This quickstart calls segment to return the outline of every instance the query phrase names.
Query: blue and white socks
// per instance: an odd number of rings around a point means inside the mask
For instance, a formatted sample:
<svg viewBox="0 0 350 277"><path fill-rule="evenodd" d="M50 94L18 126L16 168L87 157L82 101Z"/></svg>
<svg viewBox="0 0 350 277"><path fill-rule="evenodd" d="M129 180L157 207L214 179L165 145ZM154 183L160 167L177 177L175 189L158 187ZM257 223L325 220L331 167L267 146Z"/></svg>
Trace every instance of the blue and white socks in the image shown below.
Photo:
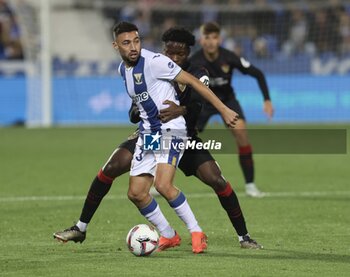
<svg viewBox="0 0 350 277"><path fill-rule="evenodd" d="M162 237L171 238L175 236L175 232L173 228L172 228L160 209L158 204L155 200L154 198L153 198L150 204L144 208L140 209L141 214L151 223L158 229Z"/></svg>
<svg viewBox="0 0 350 277"><path fill-rule="evenodd" d="M202 230L199 226L197 221L189 205L185 196L181 191L178 196L173 200L169 201L169 205L174 209L176 213L180 218L186 225L188 229L191 233L194 232L202 232Z"/></svg>
<svg viewBox="0 0 350 277"><path fill-rule="evenodd" d="M141 214L151 223L157 228L162 236L168 238L175 236L175 232L173 228L172 228L160 209L158 204L154 198L153 198L149 205L145 207L140 209ZM184 194L181 191L178 196L173 200L169 201L169 205L174 209L176 213L179 217L186 225L188 229L191 233L194 232L202 232L202 230L199 226L197 221L188 203Z"/></svg>

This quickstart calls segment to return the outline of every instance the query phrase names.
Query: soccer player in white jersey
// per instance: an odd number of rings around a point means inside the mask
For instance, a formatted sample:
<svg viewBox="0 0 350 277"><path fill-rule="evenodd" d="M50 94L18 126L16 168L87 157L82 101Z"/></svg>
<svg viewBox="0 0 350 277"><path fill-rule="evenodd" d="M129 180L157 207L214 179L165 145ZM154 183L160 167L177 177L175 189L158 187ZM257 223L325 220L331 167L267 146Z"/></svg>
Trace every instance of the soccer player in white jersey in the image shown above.
<svg viewBox="0 0 350 277"><path fill-rule="evenodd" d="M226 124L233 128L237 119L237 114L228 108L216 97L214 93L193 76L183 70L170 59L161 54L142 49L137 27L133 24L126 22L117 23L113 30L114 39L113 46L120 54L123 60L119 67L119 71L124 80L127 92L136 104L140 112L141 121L140 128L140 134L133 158L130 174L128 197L136 205L140 211L161 233L159 249L162 250L179 245L181 241L180 237L170 225L162 213L156 201L149 193L150 188L153 183L158 192L166 199L177 214L184 222L191 233L192 239L192 252L201 254L207 247L206 236L202 231L183 193L172 184L176 168L184 150L174 144L168 149L162 149L157 151L144 147L144 139L147 132L151 132L153 139L158 140L160 135L165 135L173 130L181 130L186 133L185 119L181 116L166 123L162 123L158 117L160 109L165 108L164 101L169 100L179 104L176 98L176 92L171 82L172 80L185 85L190 85L208 101L219 110ZM185 137L170 136L174 142L184 141Z"/></svg>

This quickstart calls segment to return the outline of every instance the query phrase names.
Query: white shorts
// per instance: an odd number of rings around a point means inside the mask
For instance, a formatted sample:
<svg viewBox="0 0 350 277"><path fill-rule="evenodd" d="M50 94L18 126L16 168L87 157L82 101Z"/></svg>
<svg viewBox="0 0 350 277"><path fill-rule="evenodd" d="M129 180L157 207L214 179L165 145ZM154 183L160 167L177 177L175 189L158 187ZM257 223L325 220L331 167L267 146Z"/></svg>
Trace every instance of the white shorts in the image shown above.
<svg viewBox="0 0 350 277"><path fill-rule="evenodd" d="M184 152L184 147L181 146L186 144L187 138L185 135L181 136L169 136L167 137L163 135L160 139L160 147L155 150L145 148L144 142L148 140L144 137L141 133L136 144L135 150L131 164L130 176L137 176L143 174L150 174L154 176L156 172L157 164L161 163L170 164L177 167L182 156Z"/></svg>

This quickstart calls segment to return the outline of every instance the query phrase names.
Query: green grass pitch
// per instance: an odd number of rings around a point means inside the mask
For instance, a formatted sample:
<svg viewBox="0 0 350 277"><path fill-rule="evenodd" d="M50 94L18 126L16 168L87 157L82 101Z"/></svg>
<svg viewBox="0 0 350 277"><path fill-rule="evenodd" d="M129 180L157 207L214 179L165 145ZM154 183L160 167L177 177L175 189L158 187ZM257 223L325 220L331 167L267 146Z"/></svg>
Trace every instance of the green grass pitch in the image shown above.
<svg viewBox="0 0 350 277"><path fill-rule="evenodd" d="M202 184L194 178L185 178L181 172L177 173L175 182L185 193L202 227L209 237L208 252L202 255L195 255L191 253L190 237L185 227L163 199L158 200L164 213L184 240L180 247L144 258L135 257L126 249L125 238L130 228L145 221L138 211L126 197L128 178L127 174L115 180L108 197L104 200L88 228L87 239L83 244L61 244L52 239L52 233L72 225L79 217L84 199L91 181L117 145L133 130L129 128L72 128L37 129L9 128L0 129L0 276L349 276L350 268L350 154L324 155L275 155L261 154L255 155L256 182L262 190L272 194L262 199L251 199L244 196L243 178L236 155L215 155L225 176L237 191L250 233L266 249L256 251L240 249L236 236L228 219L211 189ZM350 144L348 127L347 149Z"/></svg>

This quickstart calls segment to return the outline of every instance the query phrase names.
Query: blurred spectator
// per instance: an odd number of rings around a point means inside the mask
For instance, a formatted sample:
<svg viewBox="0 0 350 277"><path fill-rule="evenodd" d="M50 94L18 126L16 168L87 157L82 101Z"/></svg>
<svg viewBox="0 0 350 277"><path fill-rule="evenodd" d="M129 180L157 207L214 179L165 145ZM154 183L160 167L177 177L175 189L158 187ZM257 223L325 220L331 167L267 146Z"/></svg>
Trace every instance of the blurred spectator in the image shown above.
<svg viewBox="0 0 350 277"><path fill-rule="evenodd" d="M313 17L313 21L311 25L309 36L311 40L315 45L317 53L322 54L324 53L335 52L337 48L337 45L339 41L339 37L335 23L337 22L331 21L326 10L321 9L316 11Z"/></svg>
<svg viewBox="0 0 350 277"><path fill-rule="evenodd" d="M151 31L151 27L149 13L144 12L142 11L138 11L137 14L137 16L135 20L133 20L133 23L137 26L142 37L146 37L150 35Z"/></svg>
<svg viewBox="0 0 350 277"><path fill-rule="evenodd" d="M160 41L160 36L167 30L172 27L176 26L177 24L176 19L172 17L168 17L170 18L166 18L163 22L159 33L159 38L158 38Z"/></svg>
<svg viewBox="0 0 350 277"><path fill-rule="evenodd" d="M268 42L266 38L262 37L257 37L253 42L253 48L256 58L269 58L271 55L268 46Z"/></svg>
<svg viewBox="0 0 350 277"><path fill-rule="evenodd" d="M313 54L315 51L315 47L311 44L307 42L309 29L309 25L305 15L303 11L299 10L293 10L291 14L291 22L289 23L290 27L288 36L288 40L283 44L283 53L289 56L289 55L303 53L308 53Z"/></svg>
<svg viewBox="0 0 350 277"><path fill-rule="evenodd" d="M228 3L228 5L237 6L241 5L241 0L229 0Z"/></svg>
<svg viewBox="0 0 350 277"><path fill-rule="evenodd" d="M125 21L132 22L135 20L137 12L136 6L132 4L134 3L135 5L135 1L128 1L128 5L127 3L120 11L119 20L121 21Z"/></svg>
<svg viewBox="0 0 350 277"><path fill-rule="evenodd" d="M23 51L22 46L20 40L20 32L16 17L10 8L4 0L0 0L0 59L23 59Z"/></svg>
<svg viewBox="0 0 350 277"><path fill-rule="evenodd" d="M350 16L346 12L342 12L339 19L339 31L341 43L340 44L340 53L343 55L350 54Z"/></svg>
<svg viewBox="0 0 350 277"><path fill-rule="evenodd" d="M201 6L201 21L204 22L217 21L218 17L218 12L215 6L215 1L213 0L203 0Z"/></svg>
<svg viewBox="0 0 350 277"><path fill-rule="evenodd" d="M22 45L20 39L20 32L19 27L17 23L17 19L14 15L10 15L10 19L9 40L5 48L5 57L8 59L14 60L23 59L23 52Z"/></svg>

